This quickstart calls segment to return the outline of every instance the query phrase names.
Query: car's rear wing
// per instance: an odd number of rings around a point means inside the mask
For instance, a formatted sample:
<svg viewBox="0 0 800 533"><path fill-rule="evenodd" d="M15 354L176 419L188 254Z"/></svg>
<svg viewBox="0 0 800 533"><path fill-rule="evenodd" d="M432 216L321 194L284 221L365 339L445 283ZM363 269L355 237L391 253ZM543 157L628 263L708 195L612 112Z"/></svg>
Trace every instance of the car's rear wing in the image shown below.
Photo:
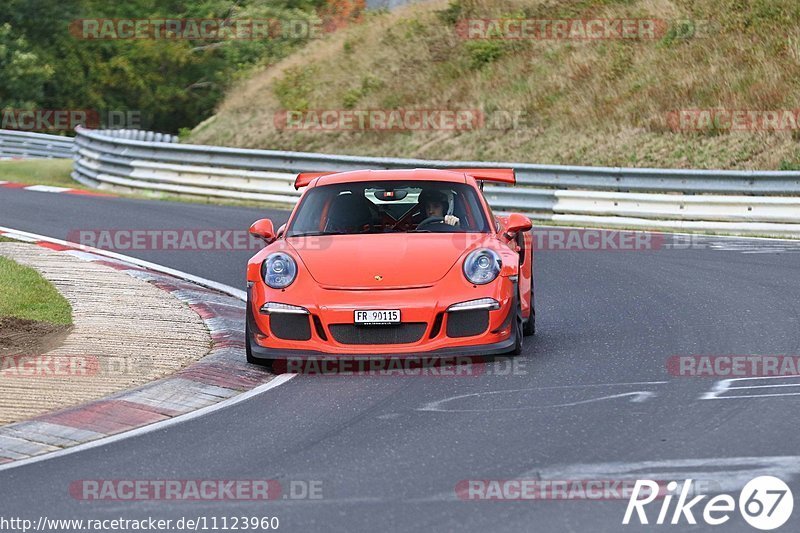
<svg viewBox="0 0 800 533"><path fill-rule="evenodd" d="M465 168L467 169L445 169L452 172L464 173L471 176L478 181L489 181L509 184L513 185L516 183L515 170L510 168L502 169L485 168L487 169ZM299 189L308 185L315 179L319 177L339 173L335 171L328 171L326 172L313 172L299 173L294 184L295 189Z"/></svg>
<svg viewBox="0 0 800 533"><path fill-rule="evenodd" d="M297 190L310 184L310 182L319 177L327 175L339 173L334 171L327 171L325 172L313 172L299 173L296 178L294 185L295 189Z"/></svg>
<svg viewBox="0 0 800 533"><path fill-rule="evenodd" d="M516 182L515 171L511 168L504 169L482 168L475 168L471 169L468 168L464 169L448 169L449 171L464 173L471 176L479 181L488 181L504 183L514 185Z"/></svg>

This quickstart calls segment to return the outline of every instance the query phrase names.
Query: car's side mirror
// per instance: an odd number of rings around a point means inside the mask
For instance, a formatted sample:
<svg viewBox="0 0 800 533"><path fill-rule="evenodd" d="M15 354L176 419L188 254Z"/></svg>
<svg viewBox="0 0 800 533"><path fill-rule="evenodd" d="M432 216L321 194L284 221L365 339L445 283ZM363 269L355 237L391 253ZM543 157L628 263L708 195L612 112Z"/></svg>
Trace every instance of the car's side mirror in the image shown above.
<svg viewBox="0 0 800 533"><path fill-rule="evenodd" d="M260 238L268 244L275 240L276 236L274 232L273 224L270 219L260 219L252 224L249 229L249 233L252 235Z"/></svg>
<svg viewBox="0 0 800 533"><path fill-rule="evenodd" d="M286 224L284 222L278 229L275 236L276 238L280 238L284 233L286 228Z"/></svg>
<svg viewBox="0 0 800 533"><path fill-rule="evenodd" d="M514 234L530 230L532 227L532 221L527 217L518 213L512 213L507 217L506 232L508 234Z"/></svg>

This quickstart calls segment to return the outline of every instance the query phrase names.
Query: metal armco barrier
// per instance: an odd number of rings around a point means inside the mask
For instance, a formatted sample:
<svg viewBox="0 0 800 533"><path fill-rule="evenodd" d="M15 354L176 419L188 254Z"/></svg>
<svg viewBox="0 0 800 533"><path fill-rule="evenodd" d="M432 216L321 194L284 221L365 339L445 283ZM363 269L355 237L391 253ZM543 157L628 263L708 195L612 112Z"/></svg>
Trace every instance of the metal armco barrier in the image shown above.
<svg viewBox="0 0 800 533"><path fill-rule="evenodd" d="M698 231L740 234L800 237L800 171L726 171L585 167L364 157L178 144L173 137L148 132L98 131L79 128L75 140L75 163L73 177L82 183L96 187L129 190L148 190L183 195L263 201L292 206L301 194L292 187L295 174L302 171L408 168L515 168L519 184L515 187L486 185L485 193L493 208L500 212L521 211L535 219L567 224L595 225L608 227Z"/></svg>
<svg viewBox="0 0 800 533"><path fill-rule="evenodd" d="M72 157L73 138L62 136L11 130L0 130L0 157L5 158L68 158Z"/></svg>
<svg viewBox="0 0 800 533"><path fill-rule="evenodd" d="M0 129L0 157L5 157L25 159L32 158L73 158L74 138L63 136L23 131ZM178 141L177 136L141 130L97 130L101 134L131 140L173 143Z"/></svg>

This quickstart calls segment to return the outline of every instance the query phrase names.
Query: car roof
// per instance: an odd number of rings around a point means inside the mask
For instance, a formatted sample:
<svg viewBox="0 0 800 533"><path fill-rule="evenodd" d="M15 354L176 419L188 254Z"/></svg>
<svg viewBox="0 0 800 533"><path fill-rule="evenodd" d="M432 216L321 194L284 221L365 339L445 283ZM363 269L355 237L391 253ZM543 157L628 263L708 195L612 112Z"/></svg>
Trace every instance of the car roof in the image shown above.
<svg viewBox="0 0 800 533"><path fill-rule="evenodd" d="M428 169L393 169L391 170L362 170L343 172L317 177L310 185L311 187L345 183L384 181L431 181L444 182L467 183L468 179L465 173L446 170Z"/></svg>

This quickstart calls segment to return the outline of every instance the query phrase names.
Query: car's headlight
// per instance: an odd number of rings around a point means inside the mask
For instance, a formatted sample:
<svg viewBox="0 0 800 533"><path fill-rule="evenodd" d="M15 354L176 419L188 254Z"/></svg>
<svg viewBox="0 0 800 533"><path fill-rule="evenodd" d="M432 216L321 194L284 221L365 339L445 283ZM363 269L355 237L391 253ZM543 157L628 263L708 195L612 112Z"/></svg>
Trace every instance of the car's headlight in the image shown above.
<svg viewBox="0 0 800 533"><path fill-rule="evenodd" d="M500 256L494 251L487 249L479 249L470 253L465 260L463 266L463 272L468 281L476 285L480 285L489 283L496 279L500 272L502 262Z"/></svg>
<svg viewBox="0 0 800 533"><path fill-rule="evenodd" d="M282 289L288 286L295 280L297 273L297 267L296 263L292 257L285 253L277 252L269 255L264 261L261 269L262 277L267 285L272 288L278 289Z"/></svg>

